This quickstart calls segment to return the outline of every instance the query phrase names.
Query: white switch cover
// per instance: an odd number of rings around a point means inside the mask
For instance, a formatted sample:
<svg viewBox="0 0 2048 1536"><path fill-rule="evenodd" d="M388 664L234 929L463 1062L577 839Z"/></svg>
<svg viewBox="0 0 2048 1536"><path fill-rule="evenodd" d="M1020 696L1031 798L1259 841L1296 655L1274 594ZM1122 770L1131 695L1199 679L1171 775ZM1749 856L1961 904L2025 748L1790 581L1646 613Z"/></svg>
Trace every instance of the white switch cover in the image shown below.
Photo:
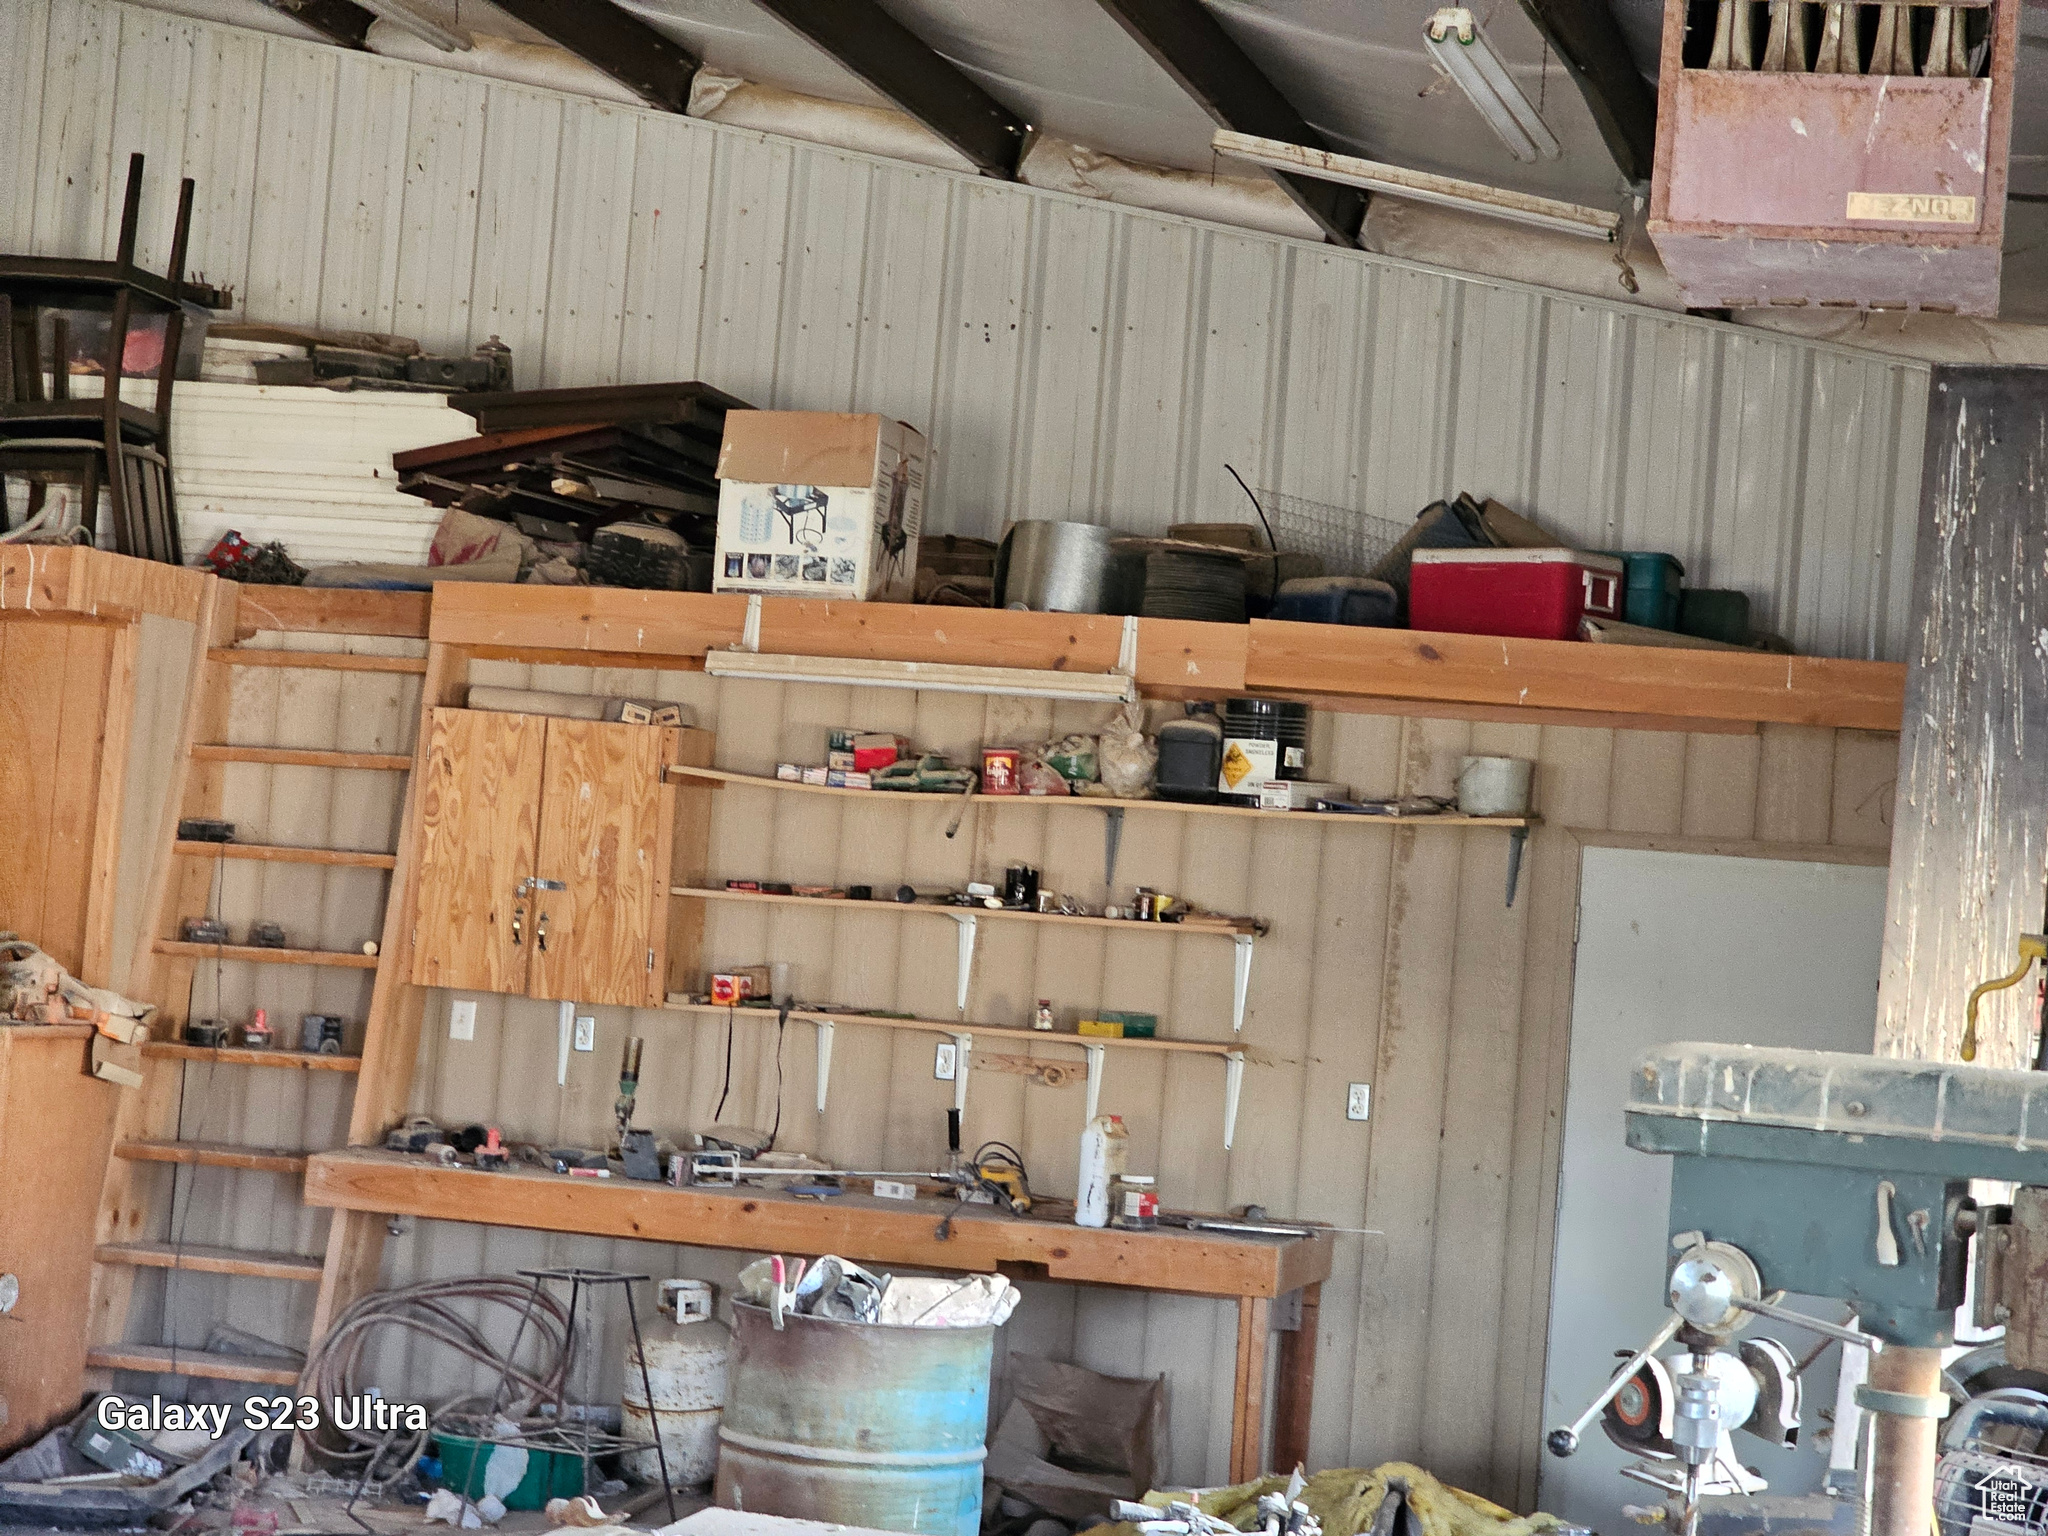
<svg viewBox="0 0 2048 1536"><path fill-rule="evenodd" d="M596 1041L595 1028L596 1022L594 1016L583 1015L575 1017L574 1026L574 1049L579 1052L589 1052L594 1050Z"/></svg>
<svg viewBox="0 0 2048 1536"><path fill-rule="evenodd" d="M955 1078L957 1070L957 1046L950 1041L936 1045L934 1075L937 1080L951 1081Z"/></svg>
<svg viewBox="0 0 2048 1536"><path fill-rule="evenodd" d="M1351 1083L1349 1087L1346 1114L1348 1120L1357 1121L1369 1120L1371 1087L1370 1083Z"/></svg>
<svg viewBox="0 0 2048 1536"><path fill-rule="evenodd" d="M469 1041L474 1039L477 1003L472 999L458 999L451 1002L449 1021L449 1036L451 1040Z"/></svg>

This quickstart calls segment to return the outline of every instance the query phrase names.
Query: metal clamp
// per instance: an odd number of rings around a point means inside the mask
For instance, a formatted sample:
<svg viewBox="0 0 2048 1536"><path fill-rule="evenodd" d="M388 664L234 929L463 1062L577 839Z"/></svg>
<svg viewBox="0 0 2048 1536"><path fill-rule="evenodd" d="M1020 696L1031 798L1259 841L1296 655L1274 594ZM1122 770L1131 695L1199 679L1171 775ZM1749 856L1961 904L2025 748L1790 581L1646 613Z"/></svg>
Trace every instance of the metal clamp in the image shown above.
<svg viewBox="0 0 2048 1536"><path fill-rule="evenodd" d="M1945 1393L1927 1396L1877 1389L1866 1384L1855 1387L1854 1400L1857 1406L1866 1410L1903 1417L1937 1419L1945 1418L1952 1409L1952 1401Z"/></svg>

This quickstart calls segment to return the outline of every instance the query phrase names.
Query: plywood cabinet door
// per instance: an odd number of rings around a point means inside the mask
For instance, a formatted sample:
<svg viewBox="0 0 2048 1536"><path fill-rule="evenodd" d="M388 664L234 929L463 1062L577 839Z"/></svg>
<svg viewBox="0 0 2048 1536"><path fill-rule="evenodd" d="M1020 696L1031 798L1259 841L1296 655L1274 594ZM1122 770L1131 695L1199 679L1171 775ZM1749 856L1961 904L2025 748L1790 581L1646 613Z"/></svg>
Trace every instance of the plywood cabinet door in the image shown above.
<svg viewBox="0 0 2048 1536"><path fill-rule="evenodd" d="M660 1003L666 980L666 907L673 839L673 792L663 786L663 772L676 758L677 732L640 725L549 719L543 779L530 969L525 990L530 996L608 1005L645 1006Z"/></svg>
<svg viewBox="0 0 2048 1536"><path fill-rule="evenodd" d="M416 984L477 991L526 992L533 944L534 901L524 884L534 872L541 814L543 765L549 722L544 717L446 708L434 711L421 805L418 909L413 980Z"/></svg>

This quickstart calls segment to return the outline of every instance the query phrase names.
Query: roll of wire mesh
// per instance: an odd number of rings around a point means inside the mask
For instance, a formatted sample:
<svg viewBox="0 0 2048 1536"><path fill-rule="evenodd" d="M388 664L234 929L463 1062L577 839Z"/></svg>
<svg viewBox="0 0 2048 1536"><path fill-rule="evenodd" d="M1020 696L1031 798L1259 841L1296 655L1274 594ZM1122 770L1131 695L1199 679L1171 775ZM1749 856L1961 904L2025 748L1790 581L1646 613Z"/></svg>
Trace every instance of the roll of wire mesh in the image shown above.
<svg viewBox="0 0 2048 1536"><path fill-rule="evenodd" d="M524 1427L535 1421L540 1405L559 1403L571 1363L570 1315L563 1300L516 1277L486 1275L429 1281L367 1295L349 1307L307 1357L299 1389L325 1405L367 1396L372 1388L364 1362L372 1347L394 1332L443 1346L497 1376L489 1391L456 1398L434 1409L433 1422L464 1415L503 1416ZM321 1431L308 1437L317 1458L338 1472L384 1482L407 1471L425 1451L431 1432L335 1428L323 1412ZM491 1342L483 1322L493 1309L512 1314L510 1326L501 1330L514 1359Z"/></svg>

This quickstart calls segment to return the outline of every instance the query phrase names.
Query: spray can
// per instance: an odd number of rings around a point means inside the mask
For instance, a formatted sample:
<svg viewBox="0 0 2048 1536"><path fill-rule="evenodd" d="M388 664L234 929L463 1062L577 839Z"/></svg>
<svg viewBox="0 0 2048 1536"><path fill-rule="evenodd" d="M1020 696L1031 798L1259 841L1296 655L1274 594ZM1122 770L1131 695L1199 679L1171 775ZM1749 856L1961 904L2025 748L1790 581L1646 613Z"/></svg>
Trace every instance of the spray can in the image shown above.
<svg viewBox="0 0 2048 1536"><path fill-rule="evenodd" d="M1110 1213L1110 1189L1113 1182L1126 1171L1128 1134L1119 1116L1099 1115L1090 1121L1081 1136L1079 1177L1076 1198L1075 1221L1078 1225L1100 1228L1107 1225Z"/></svg>

